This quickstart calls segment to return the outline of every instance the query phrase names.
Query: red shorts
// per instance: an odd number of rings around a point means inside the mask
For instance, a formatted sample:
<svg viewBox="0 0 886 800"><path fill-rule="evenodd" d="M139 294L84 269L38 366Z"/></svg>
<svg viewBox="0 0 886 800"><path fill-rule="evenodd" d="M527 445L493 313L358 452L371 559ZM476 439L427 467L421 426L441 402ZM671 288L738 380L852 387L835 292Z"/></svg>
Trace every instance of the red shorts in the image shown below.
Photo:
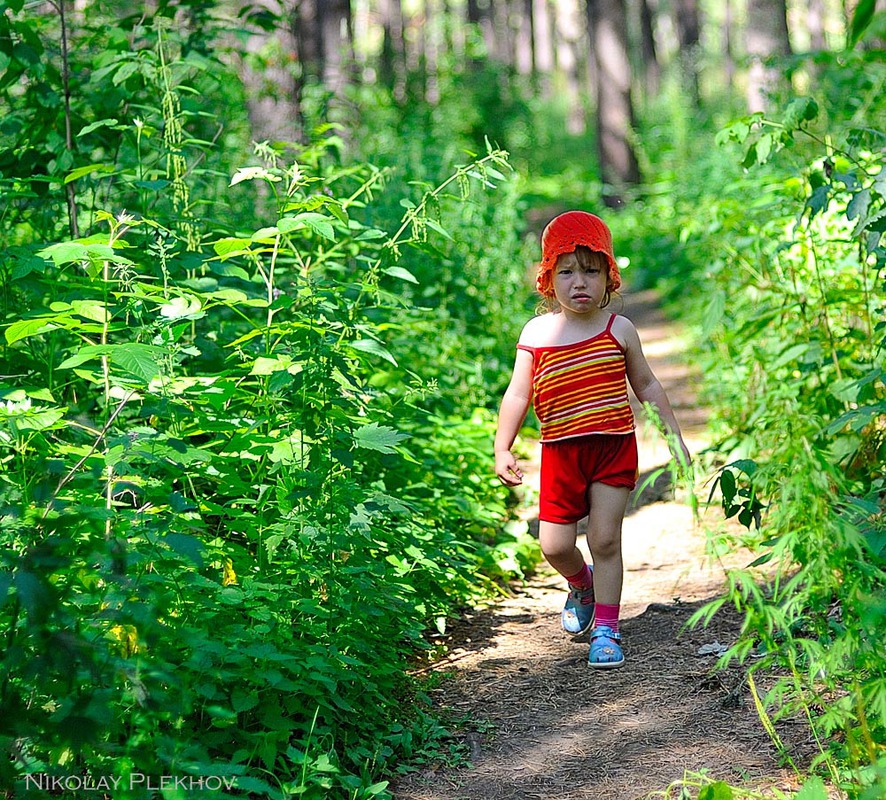
<svg viewBox="0 0 886 800"><path fill-rule="evenodd" d="M539 520L547 522L566 524L577 522L589 513L589 487L596 482L615 487L635 488L638 477L638 454L635 433L624 434L596 434L542 444L540 480Z"/></svg>

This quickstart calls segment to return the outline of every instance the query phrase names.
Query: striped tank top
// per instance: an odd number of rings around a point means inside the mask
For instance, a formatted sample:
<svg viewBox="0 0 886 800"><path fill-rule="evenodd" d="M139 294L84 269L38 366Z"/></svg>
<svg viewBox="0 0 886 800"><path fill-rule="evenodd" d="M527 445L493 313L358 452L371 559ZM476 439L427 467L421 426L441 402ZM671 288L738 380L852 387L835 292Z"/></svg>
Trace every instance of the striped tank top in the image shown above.
<svg viewBox="0 0 886 800"><path fill-rule="evenodd" d="M530 352L533 357L533 376L532 387L534 408L541 425L541 442L551 442L595 433L624 434L634 431L634 420L628 397L624 350L610 330L616 315L612 314L605 330L591 338L571 344L534 347L518 344L518 348Z"/></svg>

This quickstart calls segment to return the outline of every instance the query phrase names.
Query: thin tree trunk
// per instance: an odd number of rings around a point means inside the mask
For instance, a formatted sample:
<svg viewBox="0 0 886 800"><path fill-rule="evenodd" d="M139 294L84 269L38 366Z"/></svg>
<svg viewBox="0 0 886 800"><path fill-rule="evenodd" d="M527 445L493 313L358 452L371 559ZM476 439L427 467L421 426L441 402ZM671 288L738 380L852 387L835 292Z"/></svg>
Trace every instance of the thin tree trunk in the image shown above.
<svg viewBox="0 0 886 800"><path fill-rule="evenodd" d="M260 30L249 36L246 43L246 51L249 55L242 68L242 79L246 88L247 107L253 138L256 142L269 141L295 142L301 139L305 127L300 106L300 80L293 70L297 44L291 25L284 9L277 0L263 0L261 7L281 22L275 31Z"/></svg>
<svg viewBox="0 0 886 800"><path fill-rule="evenodd" d="M516 58L516 46L514 40L514 34L511 28L510 17L509 0L495 0L491 3L494 27L495 48L493 53L495 59L501 63L514 66Z"/></svg>
<svg viewBox="0 0 886 800"><path fill-rule="evenodd" d="M607 206L618 207L624 203L623 194L627 188L640 182L639 166L629 138L635 120L631 95L631 70L627 47L627 24L625 0L587 0L591 17L591 45L596 64L597 80L597 128L600 171L603 184L603 199Z"/></svg>
<svg viewBox="0 0 886 800"><path fill-rule="evenodd" d="M532 75L535 70L534 31L533 8L532 0L517 0L517 5L519 20L516 36L516 67L519 74L524 75Z"/></svg>
<svg viewBox="0 0 886 800"><path fill-rule="evenodd" d="M494 57L496 50L496 38L491 6L487 4L482 4L477 0L468 0L467 5L467 14L468 22L474 24L478 25L481 31L486 48L487 57Z"/></svg>
<svg viewBox="0 0 886 800"><path fill-rule="evenodd" d="M439 15L438 0L424 0L425 9L423 29L425 58L424 63L425 81L425 100L432 105L436 105L439 101L438 62L439 52Z"/></svg>
<svg viewBox="0 0 886 800"><path fill-rule="evenodd" d="M405 80L406 61L405 56L404 27L401 0L379 0L379 14L381 19L383 40L380 62L380 76L384 84L390 88L395 100L399 103L404 102L406 93Z"/></svg>
<svg viewBox="0 0 886 800"><path fill-rule="evenodd" d="M649 0L639 0L640 22L640 46L643 68L644 89L647 99L651 99L657 96L660 90L661 74L661 69L657 56L657 51L655 39L655 19Z"/></svg>
<svg viewBox="0 0 886 800"><path fill-rule="evenodd" d="M585 131L586 123L579 78L578 38L581 34L580 13L576 3L569 3L561 7L560 13L554 15L555 29L555 70L563 79L568 106L567 129L570 134L576 135Z"/></svg>
<svg viewBox="0 0 886 800"><path fill-rule="evenodd" d="M294 5L292 11L293 32L297 43L297 51L302 73L301 77L303 85L311 80L321 81L324 73L324 61L325 49L323 39L324 31L322 23L324 0L297 0Z"/></svg>
<svg viewBox="0 0 886 800"><path fill-rule="evenodd" d="M806 18L810 41L810 50L819 52L827 49L825 37L825 4L824 0L808 0Z"/></svg>
<svg viewBox="0 0 886 800"><path fill-rule="evenodd" d="M748 16L746 32L746 50L750 62L748 75L747 104L751 113L764 111L769 107L769 95L778 88L783 81L782 73L776 62L779 57L789 56L791 52L787 23L786 0L748 0Z"/></svg>
<svg viewBox="0 0 886 800"><path fill-rule="evenodd" d="M733 45L733 30L734 22L732 0L725 0L724 19L722 33L722 47L724 55L724 71L727 90L731 93L734 87L735 75L735 63Z"/></svg>
<svg viewBox="0 0 886 800"><path fill-rule="evenodd" d="M548 99L551 95L551 74L553 70L554 59L553 52L553 33L547 0L533 0L534 40L535 68L534 80L540 95Z"/></svg>
<svg viewBox="0 0 886 800"><path fill-rule="evenodd" d="M697 0L675 0L674 8L675 24L679 43L680 61L684 83L695 105L700 106L700 92L698 68L700 33L701 25Z"/></svg>
<svg viewBox="0 0 886 800"><path fill-rule="evenodd" d="M62 69L62 75L66 148L73 162L74 147L71 122L71 103L68 30L65 13L65 0L58 0L57 8L60 20ZM78 208L76 198L76 192L75 181L66 183L66 198L68 213L70 234L72 238L79 238Z"/></svg>
<svg viewBox="0 0 886 800"><path fill-rule="evenodd" d="M587 48L586 71L585 77L587 96L589 98L596 98L597 94L597 87L599 79L597 72L594 43L595 41L595 33L594 20L595 14L593 6L593 0L586 0L585 5L586 26L587 34Z"/></svg>

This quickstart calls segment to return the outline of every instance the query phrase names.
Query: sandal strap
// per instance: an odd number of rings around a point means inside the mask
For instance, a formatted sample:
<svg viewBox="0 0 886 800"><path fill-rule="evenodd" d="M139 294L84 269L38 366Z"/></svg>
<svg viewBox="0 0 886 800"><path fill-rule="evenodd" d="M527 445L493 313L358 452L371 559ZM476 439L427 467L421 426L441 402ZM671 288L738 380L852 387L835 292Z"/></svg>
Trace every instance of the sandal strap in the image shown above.
<svg viewBox="0 0 886 800"><path fill-rule="evenodd" d="M606 638L616 642L621 642L621 636L620 632L616 632L605 626L601 628L596 628L591 632L590 641L601 638Z"/></svg>

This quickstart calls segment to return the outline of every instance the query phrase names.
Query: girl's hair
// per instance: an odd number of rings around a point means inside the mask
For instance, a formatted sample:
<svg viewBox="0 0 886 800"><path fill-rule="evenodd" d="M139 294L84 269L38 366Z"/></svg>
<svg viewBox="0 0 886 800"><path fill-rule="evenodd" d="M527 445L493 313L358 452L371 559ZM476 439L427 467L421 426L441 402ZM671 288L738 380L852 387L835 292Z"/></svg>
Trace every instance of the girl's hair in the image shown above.
<svg viewBox="0 0 886 800"><path fill-rule="evenodd" d="M596 266L607 271L607 284L600 308L606 308L611 302L612 294L618 294L617 290L610 289L611 283L608 257L603 253L592 249L584 245L577 245L574 250L579 266L585 269ZM556 310L558 306L555 297L545 297L540 307L548 312Z"/></svg>

